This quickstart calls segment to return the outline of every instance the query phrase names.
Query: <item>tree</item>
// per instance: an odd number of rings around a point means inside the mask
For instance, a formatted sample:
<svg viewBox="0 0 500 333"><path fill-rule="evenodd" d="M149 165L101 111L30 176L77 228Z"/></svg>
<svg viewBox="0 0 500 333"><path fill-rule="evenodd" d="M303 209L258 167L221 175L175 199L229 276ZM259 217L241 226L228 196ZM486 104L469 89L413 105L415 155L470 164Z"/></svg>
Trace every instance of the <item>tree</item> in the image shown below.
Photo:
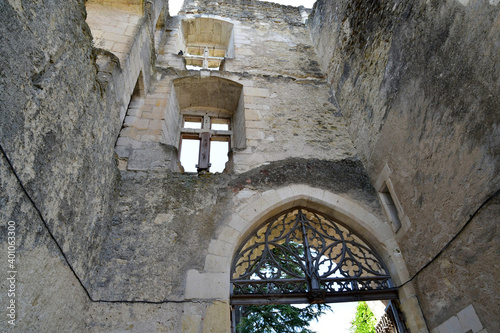
<svg viewBox="0 0 500 333"><path fill-rule="evenodd" d="M242 306L241 311L242 319L235 329L239 333L316 333L308 328L310 321L315 320L325 313L326 310L331 310L330 306L326 304L312 304L302 308L287 304L281 304L277 305L256 305ZM304 248L302 244L291 241L283 248L274 247L271 251L276 262L267 262L260 267L260 272L266 276L270 275L274 272L279 272L278 276L272 276L276 278L286 279L304 276L304 273L299 263L300 258L304 256ZM277 271L275 267L281 267ZM281 269L286 267L286 271Z"/></svg>
<svg viewBox="0 0 500 333"><path fill-rule="evenodd" d="M352 321L352 325L350 329L352 333L376 333L375 324L376 324L376 320L374 315L368 306L366 302L362 301L363 302L358 302L358 304L354 320Z"/></svg>
<svg viewBox="0 0 500 333"><path fill-rule="evenodd" d="M288 304L282 304L280 305L252 305L243 307L242 312L242 319L235 330L239 333L313 333L315 332L307 328L311 320L316 319L331 308L325 304L313 304L303 308L299 308Z"/></svg>

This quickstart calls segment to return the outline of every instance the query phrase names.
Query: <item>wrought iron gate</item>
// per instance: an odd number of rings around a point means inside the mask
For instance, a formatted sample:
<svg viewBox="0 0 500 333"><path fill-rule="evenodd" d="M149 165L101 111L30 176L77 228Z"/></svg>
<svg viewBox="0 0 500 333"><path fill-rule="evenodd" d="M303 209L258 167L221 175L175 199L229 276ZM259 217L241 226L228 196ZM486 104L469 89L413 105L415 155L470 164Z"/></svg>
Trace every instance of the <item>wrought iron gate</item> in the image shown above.
<svg viewBox="0 0 500 333"><path fill-rule="evenodd" d="M376 327L376 333L406 333L407 331L403 321L401 317L401 313L398 310L394 303L390 301L386 308L385 313L379 321Z"/></svg>
<svg viewBox="0 0 500 333"><path fill-rule="evenodd" d="M397 291L384 264L376 252L361 237L345 226L317 212L301 207L297 207L269 220L247 238L234 257L232 268L231 285L231 303L235 305L258 304L327 303L366 300L397 299Z"/></svg>

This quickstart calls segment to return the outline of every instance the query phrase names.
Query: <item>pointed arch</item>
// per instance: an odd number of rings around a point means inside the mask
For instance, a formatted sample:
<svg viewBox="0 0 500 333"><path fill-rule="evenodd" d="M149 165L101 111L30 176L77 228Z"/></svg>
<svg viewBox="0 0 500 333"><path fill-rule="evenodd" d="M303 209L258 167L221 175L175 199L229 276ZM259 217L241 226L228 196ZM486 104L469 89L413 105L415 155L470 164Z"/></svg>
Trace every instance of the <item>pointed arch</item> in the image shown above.
<svg viewBox="0 0 500 333"><path fill-rule="evenodd" d="M360 236L338 221L314 210L299 206L283 212L269 219L246 238L239 247L234 257L231 270L231 303L239 305L248 304L304 303L315 303L383 299L397 299L397 290L393 284L389 273L377 252Z"/></svg>
<svg viewBox="0 0 500 333"><path fill-rule="evenodd" d="M360 236L373 247L384 262L394 284L399 285L408 279L409 275L404 259L398 247L394 233L389 224L381 219L374 213L348 197L325 190L301 184L293 184L261 193L250 189L242 189L235 198L235 210L223 223L208 248L203 270L193 269L187 272L185 299L196 299L203 298L219 300L227 304L227 310L229 314L231 282L230 278L232 261L240 246L251 233L270 218L282 212L295 207L303 207L316 211L337 220ZM398 289L399 299L401 310L405 313L407 322L420 323L423 319L417 297L411 282Z"/></svg>
<svg viewBox="0 0 500 333"><path fill-rule="evenodd" d="M197 298L201 295L205 295L209 298L229 300L230 296L230 275L232 260L241 243L264 221L288 209L299 206L312 209L340 221L366 240L377 252L385 264L394 284L397 285L406 280L409 275L403 258L397 245L394 233L390 226L375 215L352 200L329 191L301 184L286 186L261 193L246 189L240 191L236 197L237 203L234 212L224 222L211 242L207 252L203 271L192 270L187 273L186 298ZM205 284L213 282L208 289ZM415 294L410 289L409 294Z"/></svg>

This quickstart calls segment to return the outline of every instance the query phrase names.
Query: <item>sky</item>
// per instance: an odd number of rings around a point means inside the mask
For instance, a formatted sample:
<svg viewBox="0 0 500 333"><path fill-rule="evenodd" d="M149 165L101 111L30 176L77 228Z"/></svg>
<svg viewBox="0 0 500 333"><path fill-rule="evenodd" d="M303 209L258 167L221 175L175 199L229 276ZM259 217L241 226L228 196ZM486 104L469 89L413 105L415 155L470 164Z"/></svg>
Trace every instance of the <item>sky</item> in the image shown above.
<svg viewBox="0 0 500 333"><path fill-rule="evenodd" d="M333 310L321 316L317 322L311 322L309 328L310 329L318 333L350 333L351 321L355 319L355 314L358 302L350 302L348 303L343 303L329 304Z"/></svg>
<svg viewBox="0 0 500 333"><path fill-rule="evenodd" d="M299 6L303 6L307 8L312 8L314 3L315 3L315 0L277 0L273 1L269 1L267 2L271 2L298 7ZM183 0L169 0L169 4L170 14L172 16L178 15L177 14L181 7L183 2Z"/></svg>

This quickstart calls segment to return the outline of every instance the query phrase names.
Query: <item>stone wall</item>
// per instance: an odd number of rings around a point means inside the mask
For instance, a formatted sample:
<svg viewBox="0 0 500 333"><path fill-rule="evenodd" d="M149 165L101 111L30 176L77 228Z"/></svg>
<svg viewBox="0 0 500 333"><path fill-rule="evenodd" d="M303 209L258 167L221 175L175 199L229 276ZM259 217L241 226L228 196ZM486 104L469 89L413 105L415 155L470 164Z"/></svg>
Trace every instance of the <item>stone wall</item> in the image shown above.
<svg viewBox="0 0 500 333"><path fill-rule="evenodd" d="M89 309L88 297L79 281L88 287L102 240L108 226L101 221L109 219L109 198L117 176L112 147L119 129L118 112L103 112L114 107L112 91L102 90L97 80L96 55L92 49L90 31L84 21L85 9L82 1L68 1L61 5L46 5L36 2L10 2L0 4L0 32L3 42L0 48L1 88L0 98L1 104L0 140L2 148L1 178L2 197L1 201L2 251L7 249L7 220L16 222L16 268L18 272L16 282L16 327L3 320L0 325L2 331L84 331L84 313ZM6 264L2 264L2 290L6 290ZM1 303L4 310L9 299L6 292L1 293Z"/></svg>
<svg viewBox="0 0 500 333"><path fill-rule="evenodd" d="M324 74L319 65L318 59L310 40L308 31L304 23L304 16L307 12L304 8L300 8L259 1L230 1L226 2L196 1L186 1L176 21L172 21L168 29L170 38L165 41L165 49L159 51L158 65L164 67L173 67L184 69L183 65L176 56L184 44L180 30L180 24L177 20L200 18L210 18L227 22L233 24L232 44L234 48L225 59L224 70L235 72L243 72L254 74L291 76L295 78L323 78Z"/></svg>
<svg viewBox="0 0 500 333"><path fill-rule="evenodd" d="M9 1L0 3L0 32L5 41L0 48L1 119L0 211L2 248L5 252L7 221L15 221L18 235L18 331L89 331L230 332L230 265L235 248L258 224L288 208L306 206L339 220L364 237L380 254L400 292L400 302L411 331L444 333L458 323L466 333L465 318L470 318L473 332L498 330L498 324L488 319L498 317L497 269L498 235L497 227L499 174L498 77L499 10L496 1L424 2L318 1L309 20L312 40L304 23L308 10L249 0L218 2L188 1L181 16L158 25L167 6L163 1L67 1L62 4ZM174 84L177 79L199 82L226 82L238 92L233 100L237 133L228 174L183 174L177 160L181 104ZM231 51L221 71L187 71L178 50L181 20L207 17L232 23ZM376 192L390 190L403 225L397 230L385 217ZM213 87L206 107L216 108L228 100ZM13 329L2 320L1 330ZM1 305L9 299L2 292Z"/></svg>
<svg viewBox="0 0 500 333"><path fill-rule="evenodd" d="M417 278L417 284L422 291L420 295L421 304L431 323L443 324L451 317L457 316L463 327L463 332L468 332L468 325L476 331L486 328L489 332L498 330L498 321L491 316L496 316L497 308L490 306L499 302L500 288L497 282L500 277L500 265L497 260L491 260L498 255L498 246L500 239L497 222L500 212L500 199L498 195L486 203L470 220L464 230L450 246L421 274ZM461 311L472 306L477 318L470 316L460 316ZM447 332L444 327L440 325L435 333ZM472 295L481 295L481 299L476 297L472 300L468 297ZM436 283L441 283L445 288L435 288Z"/></svg>
<svg viewBox="0 0 500 333"><path fill-rule="evenodd" d="M1 179L2 197L0 201L2 249L7 253L7 221L16 222L16 249L18 274L16 284L17 319L15 328L2 319L1 330L52 332L57 331L85 331L84 318L91 305L87 292L91 287L103 239L107 236L112 211L111 205L119 175L113 150L133 87L129 88L117 55L105 50L93 48L91 31L85 21L86 13L84 1L66 1L62 4L31 2L7 1L0 4L0 33L3 42L0 48L0 96L1 106L0 139L2 150ZM138 56L145 61L148 75L147 65L151 57L138 50ZM10 300L6 293L1 293L2 309ZM150 38L146 37L145 49L150 52ZM2 277L2 290L6 290L6 280Z"/></svg>
<svg viewBox="0 0 500 333"><path fill-rule="evenodd" d="M119 198L111 223L111 229L101 256L100 276L96 282L95 299L118 300L145 300L153 302L168 300L179 301L184 299L186 274L190 270L204 271L206 253L211 239L216 238L216 231L221 229L236 209L235 199L241 191L252 191L261 193L293 184L305 184L337 193L356 202L366 210L382 216L378 202L359 162L346 160L334 162L302 159L291 159L279 162L275 162L240 175L227 175L223 174L200 176L185 174L158 172L122 172L122 179L118 194Z"/></svg>
<svg viewBox="0 0 500 333"><path fill-rule="evenodd" d="M0 138L3 149L20 181L34 202L70 262L86 284L95 264L95 256L108 226L102 221L109 219L109 202L117 175L113 153L113 146L120 127L113 89L103 90L101 83L97 80L96 53L92 50L90 31L84 21L85 8L81 1L69 1L63 6L48 6L38 3L28 3L17 6L3 1L1 13L2 29L1 33L6 39L1 48L2 88L2 108Z"/></svg>
<svg viewBox="0 0 500 333"><path fill-rule="evenodd" d="M163 169L176 171L180 169L176 162L181 119L178 115L181 109L175 100L179 93L175 91L172 81L184 77L201 78L207 85L216 86L217 79L211 81L207 78L225 78L243 86L240 109L233 118L234 132L231 159L227 170L238 173L247 171L264 163L295 157L337 160L355 157L355 151L343 120L338 110L329 87L325 82L302 15L304 9L256 1L214 4L204 1L192 3L188 2L179 16L169 22L164 40L160 44L156 66L157 73L150 93L135 113L126 119L117 147L122 169L135 170ZM186 71L182 56L178 55L179 45L183 45L181 29L183 20L207 19L231 23L233 30L234 56L225 59L224 71ZM210 105L224 105L226 97L222 90L208 93L203 89L197 89L197 99L203 98L214 101Z"/></svg>
<svg viewBox="0 0 500 333"><path fill-rule="evenodd" d="M209 78L224 78L243 85L241 111L234 116L235 131L232 157L232 171L240 173L269 162L281 160L291 157L316 158L328 160L339 160L355 157L355 151L344 123L331 99L329 88L323 81L317 80L300 81L290 78L276 76L248 75L226 72L206 71L206 75L195 70L188 74L181 71L173 72L158 74L151 91L145 98L138 111L126 119L117 144L117 154L124 162L121 169L138 170L177 170L177 151L179 144L180 110L177 99L177 95L172 82L179 77L190 76L194 79L202 77L210 84ZM244 127L236 122L238 117L243 117ZM216 100L222 97L215 94L207 97ZM155 148L151 145L165 144L163 148ZM151 154L139 154L146 149ZM170 151L161 152L162 149Z"/></svg>
<svg viewBox="0 0 500 333"><path fill-rule="evenodd" d="M67 262L37 210L32 204L12 171L6 158L3 154L0 158L0 185L2 189L0 196L0 217L1 221L0 234L1 251L5 254L5 260L1 266L3 271L0 286L2 292L0 298L3 319L0 323L0 329L4 332L44 332L67 331L85 331L85 314L88 310L90 303L87 295ZM9 245L15 248L15 257L9 257L15 260L7 263L7 254ZM6 237L15 237L14 242ZM55 320L55 318L65 318L65 320ZM12 230L14 234L7 233Z"/></svg>
<svg viewBox="0 0 500 333"><path fill-rule="evenodd" d="M234 196L249 186L248 181L264 185L259 191L299 181L340 187L340 192L357 198L371 211L380 212L372 192L366 193L366 180L346 133L345 127L330 102L328 88L319 80L318 67L294 69L300 57L313 57L311 46L294 49L307 41L305 26L294 36L301 42L295 46L278 39L276 46L294 59L284 72L274 63L250 80L244 72L216 74L223 78L246 82L239 113L246 115L237 122L250 135L240 137L240 145L251 146L240 168L240 173L268 162L262 155L271 145L259 140L272 137L273 129L262 121L272 121L274 129L285 133L268 157L275 161L303 155L319 157L330 161L291 161L238 177L225 175L204 179L180 174L127 171L119 175L113 150L123 120L127 129L148 124L139 135L151 145L145 148L158 152L165 148L160 144L162 127L154 121L167 105L169 86L161 82L192 74L173 72L169 69L158 69L154 85L150 82L155 55L152 47L162 34L151 30L164 7L157 1L143 13L123 6L117 8L112 2L87 1L87 12L82 1L70 1L60 5L8 1L1 4L1 34L7 38L1 49L2 119L0 136L3 151L1 172L2 188L2 249L6 246L6 223L11 220L17 223L19 265L17 330L50 332L69 331L157 330L162 331L228 331L230 322L219 318L229 318L228 287L214 299L191 300L194 288L185 286L187 277L195 278L216 268L206 268L206 253L218 253L211 243L220 234L233 211ZM299 108L283 101L287 84L293 83L294 104L298 104L300 96L315 96L305 108L312 111L317 108L316 122L299 115ZM311 151L279 148L286 139L299 145L303 141L295 135L301 125L307 129ZM337 126L337 138L330 140L325 127ZM328 147L338 146L326 157L320 138L326 139ZM282 110L281 119L289 118L292 125L284 124L270 113ZM326 173L334 172L340 184L328 183ZM129 103L136 87L143 98ZM292 74L308 80L296 82L296 77L285 77L281 74ZM139 114L145 117L137 124L130 118ZM278 71L272 76L265 74L274 65ZM252 36L246 35L237 41L242 44ZM343 188L343 175L351 184ZM2 321L2 330L13 329ZM2 305L10 300L2 293ZM138 110L143 106L151 106L150 110Z"/></svg>
<svg viewBox="0 0 500 333"><path fill-rule="evenodd" d="M100 51L101 55L98 59L97 64L101 73L100 80L104 81L103 85L107 86L109 80L113 81L114 96L119 106L120 123L124 121L129 103L136 87L140 81L139 93L144 96L149 87L155 55L154 48L155 38L163 36L156 31L156 23L161 19L159 15L167 10L166 4L159 0L147 7L147 15L123 8L117 8L109 1L102 4L93 0L86 2L87 17L86 21L90 28L93 38L92 42L94 47ZM102 53L106 53L112 57L103 56Z"/></svg>
<svg viewBox="0 0 500 333"><path fill-rule="evenodd" d="M415 274L437 254L459 231L476 209L500 187L499 95L495 92L499 91L499 7L497 1L454 1L436 2L404 1L395 3L391 1L317 1L309 24L322 67L327 74L359 154L374 184L382 176L391 183L403 225L397 236L411 274ZM426 319L430 330L472 303L485 327L490 331L498 331L498 323L490 319L499 315L490 305L499 302L491 279L494 270L478 273L466 254L444 252L438 261L463 262L464 271L433 263L416 279L420 297L425 300ZM499 247L488 237L476 237L476 242L468 244L468 253L477 253L485 266L494 267L497 257L482 248ZM473 223L459 236L469 239L484 229L496 236L496 218L484 219L481 227ZM464 280L463 271L476 275ZM448 294L436 300L428 295ZM489 314L479 309L490 307Z"/></svg>

